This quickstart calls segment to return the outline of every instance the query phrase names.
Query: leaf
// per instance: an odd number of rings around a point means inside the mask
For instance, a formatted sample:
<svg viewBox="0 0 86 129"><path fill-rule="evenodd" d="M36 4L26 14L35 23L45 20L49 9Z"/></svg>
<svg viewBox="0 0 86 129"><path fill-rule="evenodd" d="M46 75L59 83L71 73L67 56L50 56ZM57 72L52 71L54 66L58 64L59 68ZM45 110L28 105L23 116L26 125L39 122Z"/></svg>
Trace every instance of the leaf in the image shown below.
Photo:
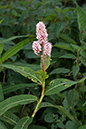
<svg viewBox="0 0 86 129"><path fill-rule="evenodd" d="M69 69L63 68L59 68L52 70L49 74L49 75L56 74L65 73L69 73L71 71Z"/></svg>
<svg viewBox="0 0 86 129"><path fill-rule="evenodd" d="M77 57L73 54L65 54L59 57L62 58L67 58L72 59L70 58L74 59Z"/></svg>
<svg viewBox="0 0 86 129"><path fill-rule="evenodd" d="M86 30L86 15L84 10L80 7L78 6L80 5L76 4L77 6L77 10L78 22L80 32L83 32L81 31Z"/></svg>
<svg viewBox="0 0 86 129"><path fill-rule="evenodd" d="M76 77L80 69L79 66L73 65L72 69L73 73L73 76L75 80L76 78Z"/></svg>
<svg viewBox="0 0 86 129"><path fill-rule="evenodd" d="M59 79L52 80L47 87L45 93L45 95L48 95L59 94L57 93L61 92L66 89L77 83L77 82L66 79L58 78Z"/></svg>
<svg viewBox="0 0 86 129"><path fill-rule="evenodd" d="M7 129L5 125L0 121L0 129Z"/></svg>
<svg viewBox="0 0 86 129"><path fill-rule="evenodd" d="M9 41L13 40L17 38L30 37L28 36L32 37L29 35L23 35L21 36L14 36L10 38L2 40L1 42L0 40L0 44L9 43Z"/></svg>
<svg viewBox="0 0 86 129"><path fill-rule="evenodd" d="M16 64L12 65L14 64L3 64L0 66L4 67L14 70L14 71L19 73L25 77L27 77L27 78L32 80L32 81L37 83L40 84L43 82L40 80L40 76L39 75L34 72L36 71L34 71L28 67L22 66Z"/></svg>
<svg viewBox="0 0 86 129"><path fill-rule="evenodd" d="M4 19L4 17L1 21L0 19L0 25Z"/></svg>
<svg viewBox="0 0 86 129"><path fill-rule="evenodd" d="M27 116L23 117L22 119L20 119L18 123L13 129L28 129L28 126L32 123L33 119L32 117L30 118Z"/></svg>
<svg viewBox="0 0 86 129"><path fill-rule="evenodd" d="M54 105L50 103L46 102L42 102L39 107L39 109L43 108L44 107L50 107L57 108L58 109L68 117L73 121L76 123L77 123L75 119L64 107L56 105Z"/></svg>
<svg viewBox="0 0 86 129"><path fill-rule="evenodd" d="M66 129L78 129L77 125L73 122L71 121L67 121L66 125Z"/></svg>
<svg viewBox="0 0 86 129"><path fill-rule="evenodd" d="M7 111L7 112L0 116L0 120L2 120L10 124L11 125L16 125L17 124L19 120L18 116L17 116L13 113L11 111Z"/></svg>
<svg viewBox="0 0 86 129"><path fill-rule="evenodd" d="M60 48L74 52L72 46L71 45L67 43L59 42L60 43L56 43L56 44L52 46L55 47Z"/></svg>
<svg viewBox="0 0 86 129"><path fill-rule="evenodd" d="M4 100L3 90L2 87L1 82L0 84L0 101Z"/></svg>
<svg viewBox="0 0 86 129"><path fill-rule="evenodd" d="M0 103L0 116L7 111L7 110L20 104L20 105L27 104L31 103L37 100L37 97L33 95L18 95L8 98L5 100L1 102Z"/></svg>
<svg viewBox="0 0 86 129"><path fill-rule="evenodd" d="M81 126L80 125L79 129L85 129L86 128L86 124Z"/></svg>
<svg viewBox="0 0 86 129"><path fill-rule="evenodd" d="M86 52L82 49L81 49L80 53L82 57L84 57L86 60Z"/></svg>
<svg viewBox="0 0 86 129"><path fill-rule="evenodd" d="M65 34L59 34L58 36L66 41L71 44L77 44L77 42L75 41L67 35Z"/></svg>
<svg viewBox="0 0 86 129"><path fill-rule="evenodd" d="M48 129L46 127L37 125L29 125L31 126L27 129Z"/></svg>
<svg viewBox="0 0 86 129"><path fill-rule="evenodd" d="M1 57L2 62L3 62L9 58L10 57L14 55L26 45L29 43L30 43L31 39L28 39L24 40L20 42L14 46L2 55L2 59Z"/></svg>
<svg viewBox="0 0 86 129"><path fill-rule="evenodd" d="M0 57L1 55L1 54L3 50L4 45L2 44L0 44Z"/></svg>
<svg viewBox="0 0 86 129"><path fill-rule="evenodd" d="M33 83L26 84L28 83L21 83L23 84L18 84L5 86L3 88L3 93L6 94L7 94L11 92L15 92L17 90L28 87L29 88L30 87L34 87L38 85Z"/></svg>

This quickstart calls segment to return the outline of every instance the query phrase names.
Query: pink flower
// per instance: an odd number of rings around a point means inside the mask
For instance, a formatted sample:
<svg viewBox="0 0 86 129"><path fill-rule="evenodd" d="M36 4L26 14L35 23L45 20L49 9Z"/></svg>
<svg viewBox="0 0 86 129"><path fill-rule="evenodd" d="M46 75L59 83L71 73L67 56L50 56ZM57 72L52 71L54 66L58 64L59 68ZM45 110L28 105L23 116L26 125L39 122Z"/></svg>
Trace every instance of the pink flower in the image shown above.
<svg viewBox="0 0 86 129"><path fill-rule="evenodd" d="M50 56L51 56L51 51L52 47L51 42L50 44L49 42L45 44L44 47L44 54Z"/></svg>
<svg viewBox="0 0 86 129"><path fill-rule="evenodd" d="M43 22L39 22L36 26L36 32L37 38L40 44L41 42L41 44L44 43L42 44L46 43L47 37L48 36L47 32L46 27Z"/></svg>
<svg viewBox="0 0 86 129"><path fill-rule="evenodd" d="M32 47L34 51L34 52L37 56L38 54L41 50L41 46L38 41L34 41L32 45Z"/></svg>

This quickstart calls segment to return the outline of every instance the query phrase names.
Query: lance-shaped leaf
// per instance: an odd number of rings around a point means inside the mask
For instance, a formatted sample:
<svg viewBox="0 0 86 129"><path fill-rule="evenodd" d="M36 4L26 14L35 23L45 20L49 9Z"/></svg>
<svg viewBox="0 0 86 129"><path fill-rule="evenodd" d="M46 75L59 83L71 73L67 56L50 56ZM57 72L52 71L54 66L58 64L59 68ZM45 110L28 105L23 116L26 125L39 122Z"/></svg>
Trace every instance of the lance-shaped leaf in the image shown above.
<svg viewBox="0 0 86 129"><path fill-rule="evenodd" d="M24 88L35 87L39 84L31 83L27 84L29 83L23 83L21 84L17 84L5 86L3 88L3 93L6 94L10 93L11 92L16 92L14 91Z"/></svg>
<svg viewBox="0 0 86 129"><path fill-rule="evenodd" d="M16 125L17 124L19 120L18 116L11 112L12 111L8 111L5 113L1 116L0 115L0 120L4 120L2 121L9 123L11 125Z"/></svg>
<svg viewBox="0 0 86 129"><path fill-rule="evenodd" d="M20 119L18 123L13 129L28 129L28 127L31 123L33 120L32 116L30 119L29 116L26 116L24 117L21 119Z"/></svg>
<svg viewBox="0 0 86 129"><path fill-rule="evenodd" d="M0 121L0 129L7 129L5 125L3 125L5 124Z"/></svg>
<svg viewBox="0 0 86 129"><path fill-rule="evenodd" d="M37 83L40 84L42 83L41 78L41 76L39 74L35 73L36 72L28 67L18 65L14 64L16 65L10 64L3 64L0 66L4 67L14 70L14 71L19 73L25 77L27 77L27 78L32 80L32 81Z"/></svg>
<svg viewBox="0 0 86 129"><path fill-rule="evenodd" d="M50 103L46 102L42 102L39 107L39 109L45 107L51 107L59 109L60 111L68 117L74 122L77 123L77 122L73 116L63 107L58 105L54 105Z"/></svg>
<svg viewBox="0 0 86 129"><path fill-rule="evenodd" d="M28 39L22 41L17 44L10 49L8 51L3 54L2 59L1 57L2 62L6 60L10 57L14 55L15 54L25 46L32 41L31 40L31 39L28 38Z"/></svg>
<svg viewBox="0 0 86 129"><path fill-rule="evenodd" d="M77 83L77 82L66 79L58 78L59 79L52 80L49 85L50 86L47 86L45 93L45 95L51 95L56 94L68 88Z"/></svg>
<svg viewBox="0 0 86 129"><path fill-rule="evenodd" d="M27 104L31 103L37 100L37 97L33 95L18 95L11 97L1 102L0 103L0 116L7 111L7 110L20 104L20 105Z"/></svg>
<svg viewBox="0 0 86 129"><path fill-rule="evenodd" d="M0 41L0 44L5 44L3 43L9 44L9 41L11 41L17 38L29 37L33 37L29 35L23 35L21 36L14 36L7 39L4 39Z"/></svg>

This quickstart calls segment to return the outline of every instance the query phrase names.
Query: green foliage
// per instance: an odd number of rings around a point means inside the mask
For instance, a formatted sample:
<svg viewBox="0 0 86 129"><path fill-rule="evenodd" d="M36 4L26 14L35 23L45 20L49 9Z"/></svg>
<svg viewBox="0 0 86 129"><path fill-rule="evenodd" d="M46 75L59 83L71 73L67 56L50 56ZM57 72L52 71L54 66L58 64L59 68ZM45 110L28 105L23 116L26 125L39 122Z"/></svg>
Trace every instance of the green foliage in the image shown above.
<svg viewBox="0 0 86 129"><path fill-rule="evenodd" d="M86 6L81 0L81 5L79 0L76 4L75 0L42 0L28 0L23 1L3 0L0 4L0 129L58 129L85 129L86 127L86 92L86 30ZM33 53L32 48L32 43L36 37L35 35L36 25L39 21L43 21L45 23L48 33L48 39L53 45L51 57L48 58L46 64L46 73L42 69L42 65L38 56ZM41 94L41 87L46 85L42 103L38 100L43 94ZM36 106L39 102L39 104L36 111L38 111L34 118L31 116ZM46 81L44 85L44 80Z"/></svg>

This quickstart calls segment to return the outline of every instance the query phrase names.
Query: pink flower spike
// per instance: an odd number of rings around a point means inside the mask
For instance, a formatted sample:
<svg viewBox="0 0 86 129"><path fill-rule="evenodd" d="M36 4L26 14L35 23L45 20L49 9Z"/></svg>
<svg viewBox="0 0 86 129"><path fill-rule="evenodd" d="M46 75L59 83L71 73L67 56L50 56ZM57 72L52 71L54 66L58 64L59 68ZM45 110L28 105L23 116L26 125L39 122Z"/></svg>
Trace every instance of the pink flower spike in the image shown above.
<svg viewBox="0 0 86 129"><path fill-rule="evenodd" d="M34 51L34 52L37 56L41 50L41 46L38 41L34 41L32 45L32 47Z"/></svg>
<svg viewBox="0 0 86 129"><path fill-rule="evenodd" d="M46 43L47 37L48 36L45 24L43 22L39 22L36 26L36 32L37 38L40 44L41 43L42 45L42 43Z"/></svg>
<svg viewBox="0 0 86 129"><path fill-rule="evenodd" d="M48 42L48 43L45 44L44 49L44 54L50 56L51 56L51 54L52 44Z"/></svg>

